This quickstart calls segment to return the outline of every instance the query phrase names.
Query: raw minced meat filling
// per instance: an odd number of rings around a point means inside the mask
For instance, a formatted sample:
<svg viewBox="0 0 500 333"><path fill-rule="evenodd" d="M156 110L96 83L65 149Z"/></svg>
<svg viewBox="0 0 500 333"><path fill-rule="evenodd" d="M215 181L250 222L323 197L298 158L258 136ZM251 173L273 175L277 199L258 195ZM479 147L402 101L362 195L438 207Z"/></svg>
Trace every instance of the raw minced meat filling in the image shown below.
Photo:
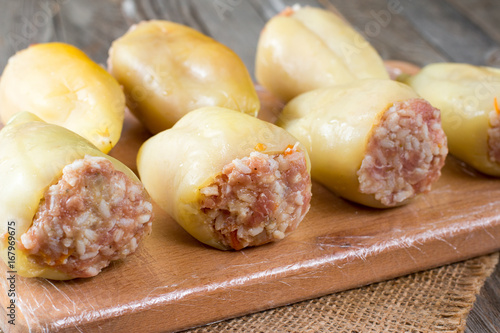
<svg viewBox="0 0 500 333"><path fill-rule="evenodd" d="M420 193L429 191L432 185L440 176L440 171L444 164L447 153L447 139L441 126L440 111L422 99L411 99L406 101L394 103L384 114L380 122L374 129L368 143L365 157L357 174L360 185L360 192L368 194L374 194L375 198L387 206L394 206Z"/></svg>
<svg viewBox="0 0 500 333"><path fill-rule="evenodd" d="M498 163L500 163L500 109L498 109L498 103L495 98L494 106L494 110L490 112L489 116L490 122L490 126L487 131L488 135L488 154L491 161Z"/></svg>
<svg viewBox="0 0 500 333"><path fill-rule="evenodd" d="M152 204L141 183L131 179L121 172L116 170L110 161L101 157L85 156L86 158L75 161L64 168L62 176L57 183L47 189L33 220L33 225L21 237L20 247L28 253L30 259L40 265L52 267L73 277L89 277L97 274L113 260L122 259L136 250L140 239L151 231L152 219Z"/></svg>
<svg viewBox="0 0 500 333"><path fill-rule="evenodd" d="M221 175L217 176L213 183L199 191L204 195L201 204L201 210L206 216L206 221L213 229L223 243L236 250L249 246L259 245L284 238L286 234L295 229L309 209L311 194L311 183L307 168L304 152L298 150L297 145L293 147L288 147L283 154L270 155L256 151L241 159L236 159L224 167Z"/></svg>

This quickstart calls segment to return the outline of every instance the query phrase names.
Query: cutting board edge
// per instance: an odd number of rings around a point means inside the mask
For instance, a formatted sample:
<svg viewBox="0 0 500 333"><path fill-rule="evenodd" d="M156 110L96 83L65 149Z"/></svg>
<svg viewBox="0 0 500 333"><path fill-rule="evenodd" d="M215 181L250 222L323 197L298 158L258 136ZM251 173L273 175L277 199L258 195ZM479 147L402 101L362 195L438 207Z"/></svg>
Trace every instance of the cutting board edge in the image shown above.
<svg viewBox="0 0 500 333"><path fill-rule="evenodd" d="M364 258L360 258L347 262L341 270L332 263L325 264L320 268L308 269L297 274L284 275L270 281L258 282L245 286L237 286L230 290L238 295L227 298L228 289L214 290L211 294L204 295L194 294L186 298L171 304L159 304L133 312L123 313L117 316L82 323L78 328L72 327L61 328L60 332L92 332L99 329L125 329L131 332L173 332L199 326L302 301L394 278L487 254L500 250L500 246L491 235L495 232L500 234L500 222L487 225L476 225L475 229L484 231L470 237L470 229L464 228L445 241L439 238L431 238L427 239L424 250L416 246L397 248L388 252L370 254ZM309 281L310 277L299 277L308 274L312 271L323 277L315 292L300 287L304 281ZM274 288L277 283L282 290L283 284L288 285L290 292L285 290L280 293L281 297L273 298L263 305L262 296L268 291ZM212 308L208 313L191 313L175 310L175 306L183 308L189 303L196 303L198 308ZM249 294L253 295L252 306L250 311L247 302L243 308L237 302ZM365 266L369 263L371 267L380 267L384 272L372 272L372 276L358 277L368 271ZM387 262L402 261L404 265L388 268ZM462 246L468 246L468 253L454 250ZM133 331L130 326L132 322L144 324L136 326L137 330ZM184 320L169 321L164 319L172 317L180 319ZM292 289L297 292L294 297L290 297ZM364 261L365 265L355 265ZM336 279L332 284L328 284L332 279ZM419 266L414 264L421 259ZM129 317L124 321L124 316ZM348 281L343 282L341 278Z"/></svg>

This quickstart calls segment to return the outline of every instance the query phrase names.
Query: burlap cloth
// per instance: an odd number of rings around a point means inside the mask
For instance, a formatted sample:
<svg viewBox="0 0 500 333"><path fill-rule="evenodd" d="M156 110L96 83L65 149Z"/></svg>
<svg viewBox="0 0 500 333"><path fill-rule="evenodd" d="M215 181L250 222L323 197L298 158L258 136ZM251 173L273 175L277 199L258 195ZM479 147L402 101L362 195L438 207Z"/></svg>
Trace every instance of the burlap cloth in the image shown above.
<svg viewBox="0 0 500 333"><path fill-rule="evenodd" d="M186 331L190 333L240 332L379 332L464 332L466 319L485 280L493 271L499 259L499 252L461 262L413 274L399 278L298 303L233 319Z"/></svg>

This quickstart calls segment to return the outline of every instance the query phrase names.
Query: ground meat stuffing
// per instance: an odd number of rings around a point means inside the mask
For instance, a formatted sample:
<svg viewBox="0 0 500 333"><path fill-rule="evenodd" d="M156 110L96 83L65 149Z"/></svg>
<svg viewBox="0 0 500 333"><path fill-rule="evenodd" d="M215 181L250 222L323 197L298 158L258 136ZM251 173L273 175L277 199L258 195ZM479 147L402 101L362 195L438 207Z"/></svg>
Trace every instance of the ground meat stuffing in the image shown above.
<svg viewBox="0 0 500 333"><path fill-rule="evenodd" d="M216 233L223 244L237 250L250 246L255 246L282 239L290 232L295 230L309 209L311 197L311 182L306 163L304 152L300 151L296 146L290 146L281 154L270 155L256 151L241 159L236 159L224 167L221 175L217 176L212 184L200 190L202 194L201 210L206 216L206 220Z"/></svg>
<svg viewBox="0 0 500 333"><path fill-rule="evenodd" d="M490 123L490 127L488 130L488 147L489 157L492 162L500 163L500 109L498 109L498 103L496 98L494 104L495 109L489 113Z"/></svg>
<svg viewBox="0 0 500 333"><path fill-rule="evenodd" d="M152 211L151 201L140 182L132 180L123 173L115 169L110 161L101 157L85 156L84 159L77 160L64 168L61 179L55 184L49 187L45 193L33 221L33 225L21 237L20 248L29 253L29 259L40 265L52 267L73 277L90 277L96 275L113 260L122 259L136 250L140 239L151 231Z"/></svg>
<svg viewBox="0 0 500 333"><path fill-rule="evenodd" d="M373 130L372 135L368 142L366 154L357 173L360 185L359 189L362 193L371 194L385 206L394 206L420 193L429 191L432 183L440 177L440 171L444 164L447 153L447 139L441 126L440 111L422 99L412 99L402 102L397 102L385 112L380 122Z"/></svg>

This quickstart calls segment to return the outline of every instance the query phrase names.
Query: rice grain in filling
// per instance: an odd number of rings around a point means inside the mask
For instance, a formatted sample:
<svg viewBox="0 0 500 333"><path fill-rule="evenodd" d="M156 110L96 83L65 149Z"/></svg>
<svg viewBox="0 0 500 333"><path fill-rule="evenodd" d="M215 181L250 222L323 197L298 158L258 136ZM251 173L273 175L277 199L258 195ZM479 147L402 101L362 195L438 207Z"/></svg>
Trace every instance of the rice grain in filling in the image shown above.
<svg viewBox="0 0 500 333"><path fill-rule="evenodd" d="M152 218L152 203L140 182L133 180L114 168L111 162L101 157L85 156L85 158L75 161L64 168L62 176L57 183L49 187L45 193L31 226L21 237L20 248L29 254L29 259L40 265L52 267L73 277L88 277L96 275L113 260L122 259L136 250L142 237L151 232Z"/></svg>
<svg viewBox="0 0 500 333"><path fill-rule="evenodd" d="M441 126L440 111L422 99L410 99L410 100L394 103L384 114L380 122L373 130L367 145L366 154L358 171L359 188L362 193L373 194L376 199L386 206L395 206L411 198L420 193L429 191L432 185L440 176L440 171L444 164L447 153L447 139Z"/></svg>
<svg viewBox="0 0 500 333"><path fill-rule="evenodd" d="M309 209L311 196L311 184L304 153L298 150L297 145L293 147L289 146L284 153L271 155L259 152L253 152L248 156L241 159L236 159L224 167L221 174L217 176L213 183L201 189L202 198L200 208L209 224L221 242L230 247L237 250L250 246L255 246L282 239L290 232L295 230Z"/></svg>

